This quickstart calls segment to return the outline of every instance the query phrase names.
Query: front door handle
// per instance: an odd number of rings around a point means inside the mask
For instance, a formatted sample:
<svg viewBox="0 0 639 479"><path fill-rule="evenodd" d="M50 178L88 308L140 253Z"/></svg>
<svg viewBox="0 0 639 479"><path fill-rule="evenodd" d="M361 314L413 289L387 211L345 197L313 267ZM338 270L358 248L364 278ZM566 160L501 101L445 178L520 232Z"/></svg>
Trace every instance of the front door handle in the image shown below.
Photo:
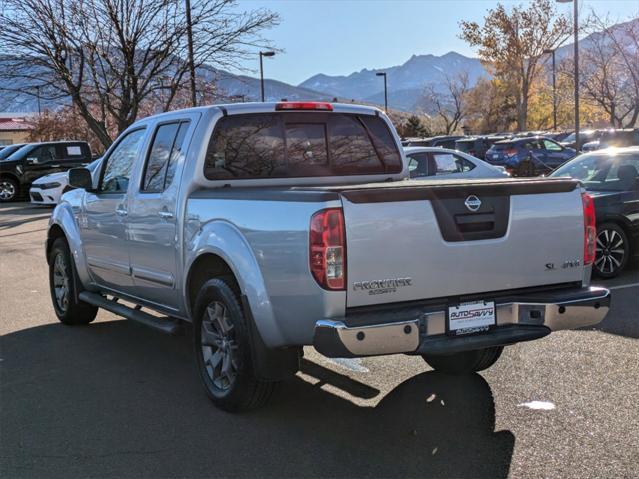
<svg viewBox="0 0 639 479"><path fill-rule="evenodd" d="M121 207L117 207L115 211L117 215L122 216L126 216L128 213L126 209Z"/></svg>
<svg viewBox="0 0 639 479"><path fill-rule="evenodd" d="M168 211L162 210L158 212L158 215L163 219L169 219L173 218L174 214Z"/></svg>

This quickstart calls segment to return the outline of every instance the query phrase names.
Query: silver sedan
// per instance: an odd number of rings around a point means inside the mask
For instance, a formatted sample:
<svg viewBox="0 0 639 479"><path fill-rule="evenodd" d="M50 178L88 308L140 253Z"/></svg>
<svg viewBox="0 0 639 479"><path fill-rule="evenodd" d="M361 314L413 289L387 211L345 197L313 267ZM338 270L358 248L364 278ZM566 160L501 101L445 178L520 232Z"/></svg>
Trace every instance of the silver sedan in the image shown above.
<svg viewBox="0 0 639 479"><path fill-rule="evenodd" d="M448 179L463 178L501 178L510 176L503 167L491 165L486 162L460 151L436 147L405 147L404 151L409 164L410 178Z"/></svg>

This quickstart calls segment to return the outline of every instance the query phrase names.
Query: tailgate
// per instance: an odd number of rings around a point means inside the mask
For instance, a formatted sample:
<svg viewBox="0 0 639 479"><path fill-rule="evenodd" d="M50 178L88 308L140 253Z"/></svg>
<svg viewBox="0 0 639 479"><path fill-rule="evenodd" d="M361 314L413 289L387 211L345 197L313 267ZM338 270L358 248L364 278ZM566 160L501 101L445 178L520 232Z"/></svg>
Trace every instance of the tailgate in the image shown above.
<svg viewBox="0 0 639 479"><path fill-rule="evenodd" d="M581 281L583 276L583 253L584 231L582 199L575 180L543 179L539 180L518 180L434 183L417 181L348 189L340 191L345 219L347 248L347 307L353 307L384 303L417 300Z"/></svg>

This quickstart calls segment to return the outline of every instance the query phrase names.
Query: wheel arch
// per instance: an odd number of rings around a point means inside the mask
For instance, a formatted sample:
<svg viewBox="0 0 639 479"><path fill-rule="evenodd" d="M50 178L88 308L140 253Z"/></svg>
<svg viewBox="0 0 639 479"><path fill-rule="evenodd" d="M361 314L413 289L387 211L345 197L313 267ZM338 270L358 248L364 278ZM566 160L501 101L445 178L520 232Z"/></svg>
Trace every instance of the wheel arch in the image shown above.
<svg viewBox="0 0 639 479"><path fill-rule="evenodd" d="M66 204L57 205L52 213L49 224L45 246L47 259L48 260L50 249L56 239L63 237L66 239L71 255L73 259L77 274L84 288L88 289L91 282L85 255L83 250L79 231L79 227L77 223L70 205Z"/></svg>
<svg viewBox="0 0 639 479"><path fill-rule="evenodd" d="M256 328L268 347L278 347L286 344L286 340L276 320L267 287L258 262L250 246L240 231L233 225L224 221L213 221L204 225L187 244L189 245L184 268L183 294L187 317L192 318L194 302L200 285L205 281L217 275L231 279L233 286L246 303L254 320Z"/></svg>

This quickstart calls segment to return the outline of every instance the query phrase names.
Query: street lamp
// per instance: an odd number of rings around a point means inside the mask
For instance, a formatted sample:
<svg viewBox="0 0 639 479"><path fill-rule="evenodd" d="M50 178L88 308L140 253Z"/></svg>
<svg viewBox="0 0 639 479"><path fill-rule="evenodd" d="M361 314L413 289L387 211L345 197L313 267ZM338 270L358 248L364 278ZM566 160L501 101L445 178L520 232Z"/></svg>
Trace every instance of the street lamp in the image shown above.
<svg viewBox="0 0 639 479"><path fill-rule="evenodd" d="M260 75L261 97L261 101L264 102L265 100L264 82L263 69L263 57L273 57L276 53L272 51L268 51L264 52L260 51L259 53L260 63Z"/></svg>
<svg viewBox="0 0 639 479"><path fill-rule="evenodd" d="M542 53L548 54L552 54L552 76L553 98L553 130L557 132L557 109L556 86L556 70L555 53L555 49L545 49Z"/></svg>
<svg viewBox="0 0 639 479"><path fill-rule="evenodd" d="M573 2L574 10L573 14L574 20L574 89L575 111L575 144L578 152L580 147L579 126L579 68L578 45L578 0L557 0L558 3L568 3Z"/></svg>
<svg viewBox="0 0 639 479"><path fill-rule="evenodd" d="M187 28L188 57L188 66L190 74L190 79L191 101L193 107L197 107L196 86L196 75L194 61L193 35L192 30L191 5L189 0L185 0L185 8Z"/></svg>
<svg viewBox="0 0 639 479"><path fill-rule="evenodd" d="M377 71L376 76L383 76L384 80L384 100L385 112L388 113L388 109L387 90L387 73L385 72L378 72Z"/></svg>

